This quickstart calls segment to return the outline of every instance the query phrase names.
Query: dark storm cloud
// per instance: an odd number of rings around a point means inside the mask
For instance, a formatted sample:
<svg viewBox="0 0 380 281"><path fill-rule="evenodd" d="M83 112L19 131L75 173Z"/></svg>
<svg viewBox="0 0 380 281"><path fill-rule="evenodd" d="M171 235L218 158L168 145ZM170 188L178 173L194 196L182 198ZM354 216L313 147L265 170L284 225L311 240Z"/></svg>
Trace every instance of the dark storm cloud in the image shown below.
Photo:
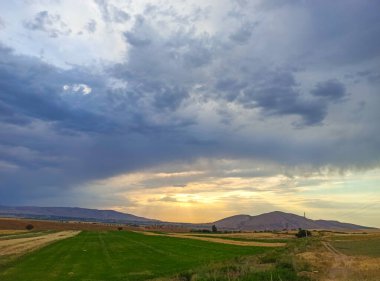
<svg viewBox="0 0 380 281"><path fill-rule="evenodd" d="M326 103L317 101L303 100L298 92L291 89L285 89L274 86L258 90L258 92L252 91L252 99L255 103L251 105L251 93L247 92L244 97L243 101L246 106L256 106L264 110L264 114L283 116L286 115L297 115L302 117L302 121L295 124L303 126L305 125L310 126L320 124L324 119L327 113L327 108Z"/></svg>
<svg viewBox="0 0 380 281"><path fill-rule="evenodd" d="M217 92L222 93L223 98L230 102L232 102L238 99L240 94L240 91L246 88L248 85L246 81L235 80L234 78L227 77L221 79L216 82L215 88Z"/></svg>
<svg viewBox="0 0 380 281"><path fill-rule="evenodd" d="M189 97L189 90L193 85L194 81L184 82L186 72L191 72L191 69L200 67L206 64L210 61L210 53L207 48L200 42L195 40L189 41L185 38L178 37L172 41L167 41L160 38L152 27L141 16L136 19L135 24L131 31L124 33L125 39L131 46L128 63L121 63L111 67L110 73L117 78L128 82L130 89L129 97L133 97L140 102L149 105L158 110L167 109L174 111ZM184 48L184 52L178 54L177 48Z"/></svg>
<svg viewBox="0 0 380 281"><path fill-rule="evenodd" d="M373 83L379 83L380 81L380 71L372 70L366 70L364 71L360 71L356 73L357 74L352 77L359 78L366 78L368 82Z"/></svg>
<svg viewBox="0 0 380 281"><path fill-rule="evenodd" d="M212 53L210 49L205 45L200 42L194 41L196 42L189 42L189 47L183 58L186 66L195 67L199 67L204 66L210 63L212 59Z"/></svg>
<svg viewBox="0 0 380 281"><path fill-rule="evenodd" d="M181 104L180 100L188 97L187 93L193 85L205 83L202 94L206 100L212 96L248 108L259 108L264 116L298 116L302 119L293 123L296 127L321 125L327 116L330 104L347 98L346 87L340 80L332 79L317 83L312 91L308 92L299 87L295 78L295 70L291 67L280 70L275 70L264 68L258 69L243 60L234 61L234 51L239 44L248 42L252 34L252 30L259 24L243 22L237 32L226 38L232 39L237 45L231 45L228 41L208 35L195 37L193 33L175 33L167 38L162 38L149 21L140 16L136 19L136 23L133 29L125 34L126 39L132 46L128 64L118 66L118 71L115 75L119 78L135 82L139 80L141 85L149 89L152 84L168 89L173 84L182 89L178 94L178 101L177 105ZM217 78L214 88L199 75L198 67L205 69L207 74ZM229 59L221 63L228 63L228 67L221 72L213 70L212 65L215 61L225 57ZM160 96L159 100L162 108L162 102L169 102L174 99L173 91L166 91L167 100L160 94L149 94L155 99ZM252 59L248 52L244 58ZM155 91L162 94L161 90Z"/></svg>
<svg viewBox="0 0 380 281"><path fill-rule="evenodd" d="M131 32L125 32L124 35L128 42L130 44L134 46L141 47L148 45L151 43L149 39L145 37L136 35L135 33Z"/></svg>
<svg viewBox="0 0 380 281"><path fill-rule="evenodd" d="M247 108L257 108L261 109L264 115L280 116L293 115L300 116L303 120L294 124L298 127L301 126L309 126L321 124L328 112L328 101L307 97L297 88L297 84L292 72L288 71L277 71L267 72L263 71L260 75L256 75L249 80L245 80L241 81L232 79L219 80L216 84L216 90L222 93L221 97L230 102L237 103Z"/></svg>
<svg viewBox="0 0 380 281"><path fill-rule="evenodd" d="M165 16L184 24L171 30L164 30L148 17L159 18L161 11L159 7L145 10L145 17L135 17L134 27L116 35L125 40L127 55L115 64L110 64L96 74L96 70L73 65L70 70L64 70L28 56L17 55L5 47L0 47L0 197L8 203L26 203L27 198L58 197L67 190L95 180L175 161L190 162L199 158L230 159L251 159L276 162L286 166L309 165L317 167L325 165L366 168L379 165L380 137L377 129L379 97L370 93L353 91L352 84L340 78L339 71L347 63L351 68L343 73L358 73L354 62L371 60L375 63L379 53L379 16L376 1L329 1L301 2L296 10L290 2L273 2L263 9L284 9L284 15L270 16L271 22L262 19L258 25L247 24L246 18L236 17L215 33L196 30L192 20L199 20L198 15L180 17L173 9L164 10ZM24 22L28 29L46 31L52 37L65 34L61 18L46 11L38 13L33 20ZM96 0L104 21L120 23L129 19L126 13L106 1ZM360 118L351 113L354 98L366 101L366 110ZM249 1L238 1L239 13L249 12L251 8ZM281 34L273 32L272 25L276 29L276 20L286 27ZM377 71L361 75L376 82ZM123 87L110 87L108 79L116 79ZM276 122L282 124L273 129L266 126ZM294 19L295 24L288 26L282 22ZM323 71L322 80L313 74ZM222 122L215 121L214 113L222 118ZM96 31L93 24L87 31ZM367 46L369 38L373 39L371 46ZM334 120L334 114L342 114ZM85 92L87 86L92 93Z"/></svg>
<svg viewBox="0 0 380 281"><path fill-rule="evenodd" d="M135 47L143 47L148 45L151 44L151 38L154 38L153 30L147 25L146 25L144 17L140 16L137 16L136 19L133 29L124 33L125 38L128 43Z"/></svg>
<svg viewBox="0 0 380 281"><path fill-rule="evenodd" d="M51 14L47 11L41 11L35 15L35 16L32 20L28 20L24 22L24 27L30 30L37 31L42 31L47 33L49 37L53 37L53 38L64 35L68 35L72 32L65 22L63 22L60 15L56 14Z"/></svg>
<svg viewBox="0 0 380 281"><path fill-rule="evenodd" d="M344 85L339 81L334 79L323 82L319 82L316 86L311 92L314 96L324 98L333 101L338 101L343 99L346 95L346 89Z"/></svg>
<svg viewBox="0 0 380 281"><path fill-rule="evenodd" d="M0 106L1 110L0 157L5 163L0 170L2 181L0 190L1 198L8 198L9 202L17 203L16 198L36 198L64 192L64 188L94 179L100 178L175 158L180 155L188 155L192 153L183 147L187 137L182 131L189 125L177 118L168 125L153 124L144 117L152 113L137 106L141 100L148 96L139 97L140 93L157 95L150 103L160 111L164 109L174 109L179 104L178 96L185 95L180 88L166 88L153 84L145 84L143 88L136 87L134 92L114 92L110 89L106 89L102 78L89 75L82 69L62 70L42 62L37 59L13 54L10 49L1 47L0 80ZM83 83L92 87L92 93L84 96L81 92L65 93L62 86ZM38 189L28 187L31 181ZM15 167L10 173L8 167ZM161 92L153 91L161 88Z"/></svg>
<svg viewBox="0 0 380 281"><path fill-rule="evenodd" d="M253 30L258 23L243 23L235 32L230 35L231 40L233 40L239 43L243 44L247 42L251 39L253 31Z"/></svg>
<svg viewBox="0 0 380 281"><path fill-rule="evenodd" d="M292 73L286 72L276 72L274 73L268 73L263 80L258 83L258 86L246 90L240 101L246 106L258 107L264 110L264 114L277 115L298 115L302 117L303 121L298 125L312 125L321 124L327 113L327 104L324 102L320 102L315 100L303 98L297 87L296 83Z"/></svg>
<svg viewBox="0 0 380 281"><path fill-rule="evenodd" d="M373 35L380 34L380 18L377 12L380 8L380 3L376 1L349 1L349 3L342 1L333 1L327 4L323 2L310 2L310 9L314 15L312 17L315 34L319 38L326 40L324 43L328 40L338 43L332 48L332 53L325 58L341 63L351 63L374 58L379 58L380 54L379 45L380 47L380 38ZM320 47L327 47L326 43L320 45ZM335 40L339 39L339 43Z"/></svg>
<svg viewBox="0 0 380 281"><path fill-rule="evenodd" d="M37 59L23 56L16 56L12 54L11 50L3 48L0 51L1 55L0 74L0 103L3 109L2 114L7 121L11 123L27 122L27 120L37 119L49 122L53 122L57 127L77 130L92 131L106 131L113 127L112 121L106 120L99 113L90 111L85 108L76 108L70 105L63 94L63 86L67 83L87 83L95 86L99 85L99 81L97 77L92 77L80 71L62 71ZM91 102L91 97L80 96L79 92L77 99L87 102Z"/></svg>
<svg viewBox="0 0 380 281"><path fill-rule="evenodd" d="M155 90L156 91L154 100L154 104L156 108L161 109L165 109L174 110L178 108L183 100L186 99L186 98L188 94L185 89L182 89L178 87L177 86L172 88L172 87L165 86L163 87L156 87Z"/></svg>
<svg viewBox="0 0 380 281"><path fill-rule="evenodd" d="M371 59L380 58L380 38L375 34L380 34L380 18L377 12L380 8L380 3L376 1L350 1L348 6L345 1L336 1L331 2L326 5L322 2L312 2L310 9L313 14L312 19L316 38L322 38L322 42L315 47L327 48L328 41L335 43L331 50L326 52L328 55L324 57L337 63L353 63Z"/></svg>

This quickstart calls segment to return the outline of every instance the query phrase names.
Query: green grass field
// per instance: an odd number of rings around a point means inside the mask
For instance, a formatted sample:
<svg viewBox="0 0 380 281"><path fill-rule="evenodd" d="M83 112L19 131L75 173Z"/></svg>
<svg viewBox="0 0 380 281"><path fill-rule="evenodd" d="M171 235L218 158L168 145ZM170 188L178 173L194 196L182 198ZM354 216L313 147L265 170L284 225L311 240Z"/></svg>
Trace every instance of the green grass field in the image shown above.
<svg viewBox="0 0 380 281"><path fill-rule="evenodd" d="M338 250L347 255L358 255L374 257L380 257L380 238L376 238L378 239L356 240L336 240L332 242L332 245Z"/></svg>
<svg viewBox="0 0 380 281"><path fill-rule="evenodd" d="M96 281L105 280L143 280L163 276L168 276L191 269L240 256L255 255L269 251L269 249L256 247L245 247L194 240L160 236L149 236L137 233L121 231L112 231L108 232L83 232L76 236L52 244L22 257L0 268L0 280L5 281L76 280Z"/></svg>

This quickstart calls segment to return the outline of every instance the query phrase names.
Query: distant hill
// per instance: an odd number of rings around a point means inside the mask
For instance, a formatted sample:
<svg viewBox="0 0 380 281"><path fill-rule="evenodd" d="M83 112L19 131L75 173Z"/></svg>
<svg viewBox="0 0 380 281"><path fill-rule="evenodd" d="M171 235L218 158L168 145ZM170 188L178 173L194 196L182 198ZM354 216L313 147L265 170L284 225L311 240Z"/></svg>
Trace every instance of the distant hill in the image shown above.
<svg viewBox="0 0 380 281"><path fill-rule="evenodd" d="M294 214L277 211L273 212L267 213L255 216L245 215L238 215L225 218L214 222L217 228L223 230L233 230L254 231L271 230L296 229L300 228L307 229L344 230L373 229L368 227L335 221L323 220L313 220L299 216Z"/></svg>
<svg viewBox="0 0 380 281"><path fill-rule="evenodd" d="M212 223L199 224L166 222L137 216L112 210L102 210L72 207L45 207L23 206L16 207L4 206L0 206L0 217L10 217L51 220L66 220L89 221L111 223L120 223L146 225L153 225L151 224L174 226L199 229L209 229L214 223L219 230L237 230L250 231L296 229L300 228L309 229L344 230L352 230L371 229L373 228L335 221L325 220L312 220L293 214L276 211L255 216L245 215L238 215L225 218Z"/></svg>
<svg viewBox="0 0 380 281"><path fill-rule="evenodd" d="M93 221L109 222L132 223L154 223L160 221L137 216L130 214L119 212L112 210L103 210L91 209L72 207L38 207L26 206L18 207L0 206L0 216L44 219L74 220Z"/></svg>

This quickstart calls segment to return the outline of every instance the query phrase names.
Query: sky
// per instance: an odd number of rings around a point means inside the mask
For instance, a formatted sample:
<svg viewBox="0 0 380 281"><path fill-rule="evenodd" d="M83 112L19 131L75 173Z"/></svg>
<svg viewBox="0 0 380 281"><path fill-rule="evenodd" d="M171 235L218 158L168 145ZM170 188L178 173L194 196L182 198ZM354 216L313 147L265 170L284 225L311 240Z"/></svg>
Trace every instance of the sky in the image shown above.
<svg viewBox="0 0 380 281"><path fill-rule="evenodd" d="M306 1L302 0L188 0L184 1L164 0L18 0L0 2L0 205L73 206L116 210L165 221L208 222L238 214L254 215L277 210L303 215L313 219L329 219L380 227L380 1L367 0Z"/></svg>

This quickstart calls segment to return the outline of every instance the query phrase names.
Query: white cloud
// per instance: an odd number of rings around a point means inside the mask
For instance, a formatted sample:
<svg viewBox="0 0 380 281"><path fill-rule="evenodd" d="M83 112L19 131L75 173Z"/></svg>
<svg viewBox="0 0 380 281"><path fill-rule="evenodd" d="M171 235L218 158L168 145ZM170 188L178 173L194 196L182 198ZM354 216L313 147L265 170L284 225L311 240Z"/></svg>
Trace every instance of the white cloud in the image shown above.
<svg viewBox="0 0 380 281"><path fill-rule="evenodd" d="M92 92L92 88L85 84L69 84L71 85L66 84L62 87L65 92L78 93L85 95L87 95L91 93Z"/></svg>

